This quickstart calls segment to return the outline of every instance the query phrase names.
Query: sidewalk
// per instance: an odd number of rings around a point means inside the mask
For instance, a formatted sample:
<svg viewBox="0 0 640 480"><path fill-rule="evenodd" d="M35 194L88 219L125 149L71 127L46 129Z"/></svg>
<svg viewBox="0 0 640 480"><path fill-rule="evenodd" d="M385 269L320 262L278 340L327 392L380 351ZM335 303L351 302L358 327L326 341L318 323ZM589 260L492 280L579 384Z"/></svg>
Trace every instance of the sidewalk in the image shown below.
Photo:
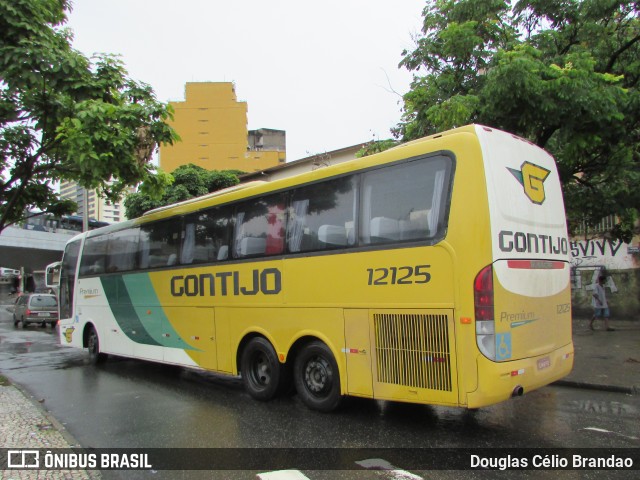
<svg viewBox="0 0 640 480"><path fill-rule="evenodd" d="M77 443L66 431L63 426L52 417L40 406L16 385L12 385L8 379L0 374L0 448L25 449L54 449L78 447ZM79 480L100 479L99 472L87 472L83 470L0 470L0 479L13 480L50 479ZM7 464L3 461L3 466Z"/></svg>
<svg viewBox="0 0 640 480"><path fill-rule="evenodd" d="M574 366L570 375L555 383L555 385L602 390L624 393L640 393L640 321L634 320L610 320L610 326L616 330L612 332L604 331L602 320L596 320L595 331L589 330L589 319L573 319L573 339L575 351Z"/></svg>

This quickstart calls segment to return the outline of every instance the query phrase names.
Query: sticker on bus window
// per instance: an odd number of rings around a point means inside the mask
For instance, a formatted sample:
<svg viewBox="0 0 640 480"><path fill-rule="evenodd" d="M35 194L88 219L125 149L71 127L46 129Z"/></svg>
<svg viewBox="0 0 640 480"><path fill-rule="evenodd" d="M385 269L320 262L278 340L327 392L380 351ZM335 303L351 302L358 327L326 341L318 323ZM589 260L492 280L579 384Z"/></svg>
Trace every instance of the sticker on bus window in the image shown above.
<svg viewBox="0 0 640 480"><path fill-rule="evenodd" d="M507 332L508 333L496 333L496 360L506 360L512 357L511 348L511 333Z"/></svg>

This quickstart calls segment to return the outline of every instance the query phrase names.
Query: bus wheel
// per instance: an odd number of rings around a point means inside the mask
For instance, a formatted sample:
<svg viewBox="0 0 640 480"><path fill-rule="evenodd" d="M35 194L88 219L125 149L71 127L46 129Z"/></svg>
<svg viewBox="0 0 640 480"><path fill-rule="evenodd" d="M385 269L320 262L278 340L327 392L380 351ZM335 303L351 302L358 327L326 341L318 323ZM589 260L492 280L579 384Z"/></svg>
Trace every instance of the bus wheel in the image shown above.
<svg viewBox="0 0 640 480"><path fill-rule="evenodd" d="M309 408L324 412L334 411L339 405L342 398L340 390L340 382L338 366L330 349L323 342L315 341L305 345L296 357L294 369L294 380L296 389L302 400Z"/></svg>
<svg viewBox="0 0 640 480"><path fill-rule="evenodd" d="M100 347L98 334L94 328L90 327L88 332L87 339L87 344L89 355L89 359L91 364L95 365L102 362L106 359L106 355L100 352Z"/></svg>
<svg viewBox="0 0 640 480"><path fill-rule="evenodd" d="M278 394L280 389L280 382L282 371L275 351L269 341L262 337L255 337L249 341L242 353L240 368L242 377L243 383L248 393L254 398L258 400L265 401L270 400Z"/></svg>

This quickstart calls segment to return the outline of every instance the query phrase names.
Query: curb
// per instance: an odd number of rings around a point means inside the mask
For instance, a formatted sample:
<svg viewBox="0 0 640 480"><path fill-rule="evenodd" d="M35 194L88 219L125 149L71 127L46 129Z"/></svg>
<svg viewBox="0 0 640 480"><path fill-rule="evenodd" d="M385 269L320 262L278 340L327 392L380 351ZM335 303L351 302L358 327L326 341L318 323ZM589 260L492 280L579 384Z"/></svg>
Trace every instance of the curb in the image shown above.
<svg viewBox="0 0 640 480"><path fill-rule="evenodd" d="M639 387L633 386L628 387L613 385L594 384L586 382L567 380L558 380L550 385L565 387L584 389L602 391L617 393L621 393L634 395L640 391Z"/></svg>

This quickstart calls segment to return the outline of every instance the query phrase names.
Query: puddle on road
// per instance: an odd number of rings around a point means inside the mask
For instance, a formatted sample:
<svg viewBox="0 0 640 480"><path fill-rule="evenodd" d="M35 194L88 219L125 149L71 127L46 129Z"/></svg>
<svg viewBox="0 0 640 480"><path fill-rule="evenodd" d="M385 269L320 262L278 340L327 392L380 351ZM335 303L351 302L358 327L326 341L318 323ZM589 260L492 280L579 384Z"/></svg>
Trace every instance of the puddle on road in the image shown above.
<svg viewBox="0 0 640 480"><path fill-rule="evenodd" d="M30 369L36 367L41 367L51 369L66 369L86 364L88 360L83 350L65 348L59 342L57 329L33 327L25 328L14 328L12 324L2 325L7 322L0 322L0 359L4 370L13 370Z"/></svg>
<svg viewBox="0 0 640 480"><path fill-rule="evenodd" d="M44 338L43 341L34 341L31 339L24 338L24 336L14 336L0 335L0 353L7 353L18 354L31 353L50 352L59 350L60 346L55 343L51 343L51 338Z"/></svg>
<svg viewBox="0 0 640 480"><path fill-rule="evenodd" d="M60 347L56 345L30 342L6 342L0 337L0 342L2 345L0 352L5 353L20 354L37 353L57 351Z"/></svg>

